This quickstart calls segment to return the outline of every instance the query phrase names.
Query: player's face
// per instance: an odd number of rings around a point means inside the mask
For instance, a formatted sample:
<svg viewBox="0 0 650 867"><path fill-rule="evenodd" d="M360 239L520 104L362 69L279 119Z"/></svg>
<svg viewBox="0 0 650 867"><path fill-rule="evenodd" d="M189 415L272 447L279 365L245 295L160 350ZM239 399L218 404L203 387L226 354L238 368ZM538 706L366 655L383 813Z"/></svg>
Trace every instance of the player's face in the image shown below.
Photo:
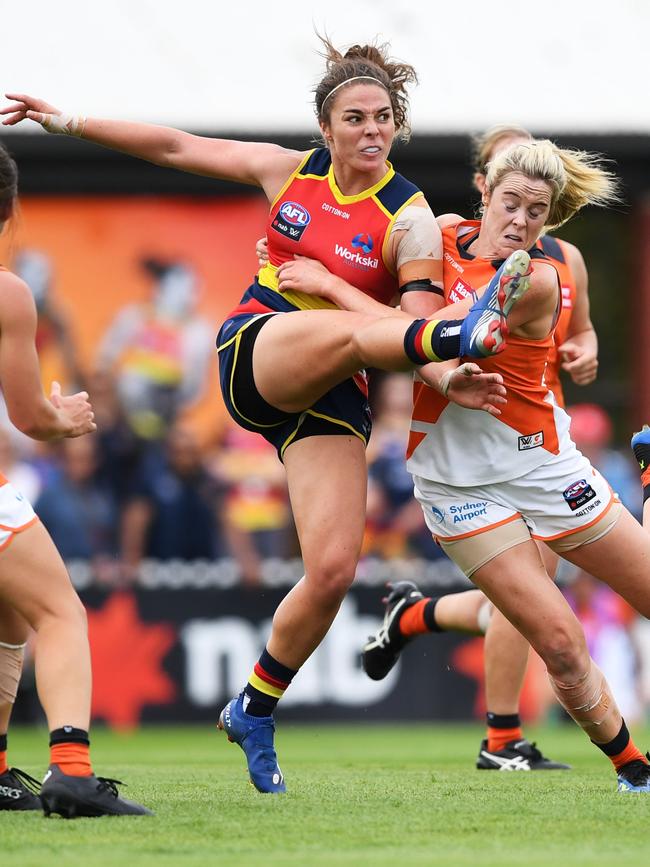
<svg viewBox="0 0 650 867"><path fill-rule="evenodd" d="M519 249L528 249L533 246L541 234L548 218L552 197L551 186L544 180L531 178L519 172L511 172L503 178L491 193L487 192L483 195L484 211L481 231L491 248L499 258L508 256L512 251Z"/></svg>
<svg viewBox="0 0 650 867"><path fill-rule="evenodd" d="M390 99L384 87L372 84L360 83L345 87L333 97L329 121L322 124L322 130L332 153L333 159L337 159L353 170L368 172L384 170L384 165L392 144L395 133L395 126Z"/></svg>

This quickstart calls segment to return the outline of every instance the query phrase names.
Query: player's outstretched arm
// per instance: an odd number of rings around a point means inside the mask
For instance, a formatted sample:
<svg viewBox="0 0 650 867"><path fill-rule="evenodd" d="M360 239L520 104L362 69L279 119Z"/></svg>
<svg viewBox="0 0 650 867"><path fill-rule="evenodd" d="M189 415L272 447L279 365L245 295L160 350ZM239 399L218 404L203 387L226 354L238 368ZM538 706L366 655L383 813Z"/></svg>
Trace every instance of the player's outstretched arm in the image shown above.
<svg viewBox="0 0 650 867"><path fill-rule="evenodd" d="M8 93L6 97L14 102L0 109L0 115L4 115L3 125L11 126L26 120L37 122L48 132L76 136L159 165L206 176L234 180L263 187L268 196L273 196L302 159L303 154L264 142L244 142L198 136L173 128L144 123L118 120L101 119L66 113L43 100L26 94Z"/></svg>
<svg viewBox="0 0 650 867"><path fill-rule="evenodd" d="M3 272L0 276L0 382L2 386L10 420L22 432L36 440L50 440L66 437L74 437L97 430L87 392L66 396L62 395L58 383L53 384L52 393L49 400L45 397L41 384L39 364L35 346L35 339L37 316L32 294L24 282L10 272Z"/></svg>

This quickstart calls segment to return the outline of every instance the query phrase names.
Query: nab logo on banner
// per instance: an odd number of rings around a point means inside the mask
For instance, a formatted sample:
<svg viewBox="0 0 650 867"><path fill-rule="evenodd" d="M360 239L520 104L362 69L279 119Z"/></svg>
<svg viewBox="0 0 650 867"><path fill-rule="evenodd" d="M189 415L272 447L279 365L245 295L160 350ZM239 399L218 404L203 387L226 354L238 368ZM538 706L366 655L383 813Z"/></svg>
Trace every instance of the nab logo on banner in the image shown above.
<svg viewBox="0 0 650 867"><path fill-rule="evenodd" d="M299 241L303 233L311 221L311 215L303 206L296 202L288 201L281 204L277 213L271 224L274 229L294 241Z"/></svg>

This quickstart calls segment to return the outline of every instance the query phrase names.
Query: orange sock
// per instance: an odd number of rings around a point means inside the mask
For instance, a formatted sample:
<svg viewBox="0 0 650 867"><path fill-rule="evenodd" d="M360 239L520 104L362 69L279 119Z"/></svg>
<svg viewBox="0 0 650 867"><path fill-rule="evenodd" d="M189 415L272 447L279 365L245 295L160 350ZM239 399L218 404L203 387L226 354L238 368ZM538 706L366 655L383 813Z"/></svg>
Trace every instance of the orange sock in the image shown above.
<svg viewBox="0 0 650 867"><path fill-rule="evenodd" d="M506 744L514 740L523 740L523 732L521 727L503 728L495 728L488 726L487 730L488 752L494 752L499 751L505 748Z"/></svg>
<svg viewBox="0 0 650 867"><path fill-rule="evenodd" d="M624 765L635 760L640 760L647 764L648 763L646 758L638 749L631 739L628 744L620 753L614 755L608 756L612 762L617 771Z"/></svg>
<svg viewBox="0 0 650 867"><path fill-rule="evenodd" d="M430 599L424 598L407 609L401 616L399 622L399 630L403 636L409 636L426 633L431 631L425 620L424 611Z"/></svg>
<svg viewBox="0 0 650 867"><path fill-rule="evenodd" d="M0 775L5 773L8 769L7 758L7 751L0 751Z"/></svg>
<svg viewBox="0 0 650 867"><path fill-rule="evenodd" d="M64 774L75 776L90 776L93 772L90 761L89 746L84 744L65 742L62 742L51 745L50 749L50 764L57 764Z"/></svg>

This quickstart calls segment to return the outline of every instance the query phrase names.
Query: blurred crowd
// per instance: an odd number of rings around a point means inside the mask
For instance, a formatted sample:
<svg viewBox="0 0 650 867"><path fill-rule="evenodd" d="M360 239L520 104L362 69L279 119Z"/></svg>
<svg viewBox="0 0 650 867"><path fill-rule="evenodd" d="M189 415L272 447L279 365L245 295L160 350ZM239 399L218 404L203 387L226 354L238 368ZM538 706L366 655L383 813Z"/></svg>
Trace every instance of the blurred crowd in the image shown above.
<svg viewBox="0 0 650 867"><path fill-rule="evenodd" d="M143 560L186 561L232 558L242 583L253 588L261 582L262 564L272 558L295 558L298 549L283 470L272 447L258 436L223 421L224 426L206 442L188 418L187 411L208 389L214 327L195 312L196 276L187 263L144 259L140 264L151 280L151 299L122 309L106 331L91 374L81 370L69 320L52 290L52 274L47 256L38 251L23 251L14 266L33 291L39 315L37 342L46 384L53 369L67 391L84 388L90 392L98 425L97 434L54 444L36 443L21 435L0 417L0 471L30 500L66 561L90 561L97 584L106 587L124 587L136 582ZM411 375L374 373L370 381L374 428L369 448L368 518L364 549L365 558L435 561L445 557L428 533L403 460L413 398ZM612 590L568 566L560 571L560 583L585 628L592 655L609 679L627 720L638 719L650 699L650 633L646 624ZM598 467L633 514L640 518L642 502L638 474L628 450L614 449L612 421L600 406L585 404L570 407L573 437L581 451Z"/></svg>

